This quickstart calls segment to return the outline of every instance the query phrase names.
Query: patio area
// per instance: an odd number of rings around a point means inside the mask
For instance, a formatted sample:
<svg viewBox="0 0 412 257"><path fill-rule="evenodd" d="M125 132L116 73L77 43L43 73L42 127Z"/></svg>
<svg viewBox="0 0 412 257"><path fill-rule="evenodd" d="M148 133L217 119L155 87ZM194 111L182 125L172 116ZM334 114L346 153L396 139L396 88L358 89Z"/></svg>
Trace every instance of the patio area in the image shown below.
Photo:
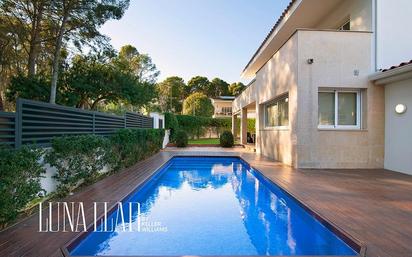
<svg viewBox="0 0 412 257"><path fill-rule="evenodd" d="M76 202L83 201L86 206L91 206L92 202L99 201L117 202L148 178L161 166L172 157L181 155L192 156L238 156L244 159L275 183L292 195L310 209L366 247L366 256L385 256L398 257L411 256L412 249L412 176L406 175L385 170L303 170L295 169L259 156L240 148L227 149L198 147L185 149L169 148L134 166L98 182L63 200ZM75 237L77 233L38 233L38 222L39 216L36 214L0 233L0 256L64 256L61 248ZM87 223L93 221L93 212L92 208L85 209Z"/></svg>

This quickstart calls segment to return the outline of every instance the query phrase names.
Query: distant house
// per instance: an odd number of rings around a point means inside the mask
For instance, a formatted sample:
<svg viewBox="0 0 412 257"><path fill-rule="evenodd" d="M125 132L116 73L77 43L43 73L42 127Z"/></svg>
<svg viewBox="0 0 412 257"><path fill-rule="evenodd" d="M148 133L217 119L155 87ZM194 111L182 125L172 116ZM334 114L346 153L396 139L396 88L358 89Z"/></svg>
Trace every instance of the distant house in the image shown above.
<svg viewBox="0 0 412 257"><path fill-rule="evenodd" d="M214 113L213 117L215 118L218 117L231 117L232 115L232 106L233 100L236 98L233 96L219 96L221 97L211 98L212 103L214 107Z"/></svg>
<svg viewBox="0 0 412 257"><path fill-rule="evenodd" d="M412 33L405 33L405 24L410 24L410 14L412 10L412 1L402 0L395 1L373 0L292 0L244 69L242 76L253 79L249 86L233 101L233 125L238 117L245 121L250 110L256 111L256 151L263 155L298 168L386 168L412 174L412 120L410 114L412 110L412 64L406 63L388 70L383 69L412 58ZM246 122L241 122L241 142L246 143Z"/></svg>

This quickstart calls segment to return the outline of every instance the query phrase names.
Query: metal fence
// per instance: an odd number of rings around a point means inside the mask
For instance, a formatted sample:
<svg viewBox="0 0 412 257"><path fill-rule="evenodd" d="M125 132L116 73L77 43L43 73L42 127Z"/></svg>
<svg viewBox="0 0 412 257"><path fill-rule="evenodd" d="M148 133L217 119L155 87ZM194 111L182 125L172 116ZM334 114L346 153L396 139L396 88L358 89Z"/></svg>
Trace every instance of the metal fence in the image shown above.
<svg viewBox="0 0 412 257"><path fill-rule="evenodd" d="M8 144L17 148L26 144L31 144L48 145L53 138L65 135L95 134L104 136L109 135L122 128L153 128L153 118L135 113L127 113L123 116L114 115L98 112L90 111L69 107L22 99L18 99L16 106L16 113L10 113L0 112L0 143Z"/></svg>

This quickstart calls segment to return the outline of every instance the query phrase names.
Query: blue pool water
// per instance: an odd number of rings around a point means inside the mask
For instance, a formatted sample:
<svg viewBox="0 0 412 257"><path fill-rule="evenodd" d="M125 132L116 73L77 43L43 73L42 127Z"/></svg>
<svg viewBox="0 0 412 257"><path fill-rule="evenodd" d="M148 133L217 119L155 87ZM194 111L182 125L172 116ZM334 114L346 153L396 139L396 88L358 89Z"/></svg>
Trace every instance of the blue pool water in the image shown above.
<svg viewBox="0 0 412 257"><path fill-rule="evenodd" d="M176 157L167 163L153 178L123 201L124 223L118 218L112 232L92 232L70 250L71 256L102 256L106 255L117 256L143 255L170 256L193 255L224 255L228 256L243 255L357 255L355 251L307 212L292 198L240 159L236 158L212 158ZM119 217L119 211L114 211L109 218ZM127 206L127 202L141 203L139 208L137 205ZM131 221L126 213L131 210Z"/></svg>

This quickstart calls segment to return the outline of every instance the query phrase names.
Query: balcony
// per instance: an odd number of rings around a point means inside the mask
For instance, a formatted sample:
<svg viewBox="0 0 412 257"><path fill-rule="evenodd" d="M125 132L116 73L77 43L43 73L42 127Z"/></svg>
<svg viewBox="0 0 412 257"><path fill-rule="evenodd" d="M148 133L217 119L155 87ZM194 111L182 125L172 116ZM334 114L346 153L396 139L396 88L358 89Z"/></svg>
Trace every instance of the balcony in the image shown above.
<svg viewBox="0 0 412 257"><path fill-rule="evenodd" d="M256 97L257 87L256 82L254 79L243 92L238 96L234 100L232 105L233 113L236 113L241 111L241 109L256 102Z"/></svg>

